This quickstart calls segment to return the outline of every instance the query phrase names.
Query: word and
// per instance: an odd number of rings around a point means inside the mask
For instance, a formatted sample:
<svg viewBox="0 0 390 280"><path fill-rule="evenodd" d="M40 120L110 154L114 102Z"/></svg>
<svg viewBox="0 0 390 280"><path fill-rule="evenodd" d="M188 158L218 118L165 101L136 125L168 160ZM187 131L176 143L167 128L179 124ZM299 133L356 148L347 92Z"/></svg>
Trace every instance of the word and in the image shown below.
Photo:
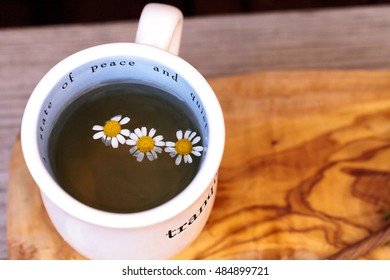
<svg viewBox="0 0 390 280"><path fill-rule="evenodd" d="M173 75L171 75L168 71L164 69L160 69L159 67L155 66L153 69L153 70L162 74L168 77L170 77L176 82L178 82L178 74L176 73Z"/></svg>

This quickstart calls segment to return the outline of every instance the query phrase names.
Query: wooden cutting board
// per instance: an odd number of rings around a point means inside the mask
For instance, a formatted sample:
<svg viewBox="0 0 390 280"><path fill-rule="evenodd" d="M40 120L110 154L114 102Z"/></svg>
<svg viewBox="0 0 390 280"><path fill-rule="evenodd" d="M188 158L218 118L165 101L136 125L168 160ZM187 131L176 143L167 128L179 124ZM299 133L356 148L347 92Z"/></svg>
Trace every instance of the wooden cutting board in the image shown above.
<svg viewBox="0 0 390 280"><path fill-rule="evenodd" d="M345 258L380 259L390 259L390 246L384 246L387 236L375 243L372 237L383 228L387 229L388 222L384 218L384 214L390 210L390 71L309 71L305 72L265 72L209 79L220 101L224 112L226 124L226 147L220 171L219 184L214 210L204 230L191 246L178 255L176 259L325 259L348 247L355 253L344 255ZM71 249L55 231L42 205L37 187L27 171L22 155L19 140L17 138L10 163L8 217L9 259L77 259L84 258ZM351 246L366 237L370 241Z"/></svg>

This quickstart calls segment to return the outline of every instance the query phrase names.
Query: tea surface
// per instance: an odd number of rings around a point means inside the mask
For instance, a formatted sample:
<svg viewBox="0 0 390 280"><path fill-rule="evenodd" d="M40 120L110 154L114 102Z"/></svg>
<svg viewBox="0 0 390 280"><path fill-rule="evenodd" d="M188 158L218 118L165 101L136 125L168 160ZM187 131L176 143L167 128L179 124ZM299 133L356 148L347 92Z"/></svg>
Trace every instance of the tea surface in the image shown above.
<svg viewBox="0 0 390 280"><path fill-rule="evenodd" d="M200 132L198 125L192 112L185 103L172 95L159 89L145 85L123 83L125 84L104 85L90 91L69 105L60 116L54 125L49 140L49 159L53 174L60 186L72 196L81 202L94 208L106 211L120 213L129 213L147 210L162 204L180 193L193 179L199 167L201 156L192 156L192 163L184 163L184 157L180 164L175 164L176 157L172 158L163 148L161 153L156 152L157 158L153 160L149 160L146 153L142 161L138 161L136 156L137 152L130 153L131 145L119 143L118 148L114 148L110 145L106 146L103 140L92 138L98 131L91 130L95 126L104 126L104 133L110 133L108 129L116 129L104 125L114 117L120 115L122 122L126 117L131 118L129 122L121 125L121 129L129 129L133 134L137 128L145 127L148 133L153 127L156 131L152 138L159 135L163 136L162 141L179 141L175 133L179 130L184 131L188 130ZM203 140L195 145L202 145Z"/></svg>

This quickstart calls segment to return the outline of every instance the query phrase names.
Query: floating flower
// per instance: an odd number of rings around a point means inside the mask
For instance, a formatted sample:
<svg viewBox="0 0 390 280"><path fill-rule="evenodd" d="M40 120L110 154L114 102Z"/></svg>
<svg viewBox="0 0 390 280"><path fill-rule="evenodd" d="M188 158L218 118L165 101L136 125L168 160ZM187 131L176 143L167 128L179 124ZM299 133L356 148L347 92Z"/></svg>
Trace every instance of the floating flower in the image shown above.
<svg viewBox="0 0 390 280"><path fill-rule="evenodd" d="M174 164L179 165L183 157L185 163L192 163L192 159L191 154L197 156L201 156L200 152L205 149L201 146L193 146L201 140L201 136L196 136L197 133L189 130L185 130L184 136L181 130L176 131L176 136L178 140L177 142L173 142L167 141L166 144L165 152L170 153L168 154L172 157L178 156L177 157Z"/></svg>
<svg viewBox="0 0 390 280"><path fill-rule="evenodd" d="M94 125L92 129L98 132L93 135L93 139L102 139L103 143L107 146L111 145L114 148L118 148L118 143L124 144L126 140L124 136L128 137L130 135L130 131L127 129L122 129L122 125L127 124L131 119L127 117L122 118L121 114L113 117L102 126L100 125Z"/></svg>
<svg viewBox="0 0 390 280"><path fill-rule="evenodd" d="M160 148L166 144L162 141L164 136L158 135L154 137L157 129L151 128L148 134L146 126L141 128L136 128L133 133L130 134L130 139L126 140L126 144L133 146L129 151L136 157L138 162L141 162L146 154L147 158L151 161L157 158L157 153L162 153L162 148Z"/></svg>

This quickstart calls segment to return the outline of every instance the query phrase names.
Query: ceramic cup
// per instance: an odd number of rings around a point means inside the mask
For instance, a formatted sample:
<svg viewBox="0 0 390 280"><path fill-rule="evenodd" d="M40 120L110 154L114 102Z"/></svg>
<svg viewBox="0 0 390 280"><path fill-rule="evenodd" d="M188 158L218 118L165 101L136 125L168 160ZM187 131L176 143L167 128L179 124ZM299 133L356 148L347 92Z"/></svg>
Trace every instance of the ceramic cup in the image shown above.
<svg viewBox="0 0 390 280"><path fill-rule="evenodd" d="M199 235L211 212L217 191L217 172L222 158L225 138L224 120L220 105L211 87L197 70L178 56L183 22L183 16L179 10L170 6L159 4L148 4L142 12L137 31L135 43L115 43L96 46L78 52L66 58L53 67L41 80L33 91L24 112L21 131L22 150L28 168L39 188L47 212L58 233L77 251L89 259L167 259L177 254L187 246ZM88 89L100 84L128 80L139 82L170 90L188 104L196 116L197 121L200 125L206 148L198 171L194 178L183 191L167 202L154 208L140 212L120 214L95 209L80 202L63 190L52 174L48 160L48 141L53 124L65 107Z"/></svg>

